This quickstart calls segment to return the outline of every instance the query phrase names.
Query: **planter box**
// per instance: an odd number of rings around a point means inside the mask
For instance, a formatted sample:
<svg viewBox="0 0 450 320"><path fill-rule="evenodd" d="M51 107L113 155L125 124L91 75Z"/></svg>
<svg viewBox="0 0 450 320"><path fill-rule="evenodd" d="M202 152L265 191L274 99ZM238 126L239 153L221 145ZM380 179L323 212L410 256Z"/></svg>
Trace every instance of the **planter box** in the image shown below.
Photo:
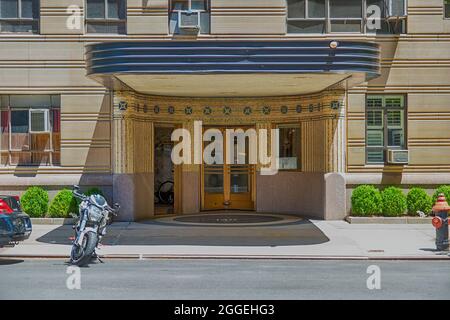
<svg viewBox="0 0 450 320"><path fill-rule="evenodd" d="M71 218L31 218L31 221L33 225L72 225L75 223L75 219Z"/></svg>
<svg viewBox="0 0 450 320"><path fill-rule="evenodd" d="M345 220L351 224L427 224L431 225L432 217L421 218L419 217L408 217L410 216L402 217L358 217L348 216Z"/></svg>

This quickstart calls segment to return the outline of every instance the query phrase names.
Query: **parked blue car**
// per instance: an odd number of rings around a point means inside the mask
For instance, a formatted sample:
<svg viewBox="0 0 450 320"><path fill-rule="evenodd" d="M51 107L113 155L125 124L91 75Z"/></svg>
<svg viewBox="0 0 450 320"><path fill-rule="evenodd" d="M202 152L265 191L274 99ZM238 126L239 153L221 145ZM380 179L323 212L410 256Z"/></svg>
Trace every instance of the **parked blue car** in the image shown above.
<svg viewBox="0 0 450 320"><path fill-rule="evenodd" d="M0 247L9 246L13 246L19 242L28 239L32 231L32 226L30 218L26 213L22 212L18 197L10 196L4 196L0 195Z"/></svg>

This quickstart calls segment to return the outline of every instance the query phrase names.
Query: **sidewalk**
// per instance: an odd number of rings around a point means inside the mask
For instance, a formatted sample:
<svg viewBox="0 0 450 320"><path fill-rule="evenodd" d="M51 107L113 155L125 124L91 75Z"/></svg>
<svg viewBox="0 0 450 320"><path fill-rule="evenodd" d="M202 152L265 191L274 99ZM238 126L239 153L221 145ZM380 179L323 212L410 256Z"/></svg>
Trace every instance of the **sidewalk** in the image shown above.
<svg viewBox="0 0 450 320"><path fill-rule="evenodd" d="M376 225L352 225L342 221L306 221L302 223L283 226L235 227L224 228L165 225L152 222L134 223L116 223L109 227L108 232L99 251L99 255L108 258L259 258L282 259L449 259L448 255L435 252L435 229L430 225ZM70 237L73 233L70 226L35 225L31 238L15 247L0 249L0 257L20 257L67 258L70 253Z"/></svg>

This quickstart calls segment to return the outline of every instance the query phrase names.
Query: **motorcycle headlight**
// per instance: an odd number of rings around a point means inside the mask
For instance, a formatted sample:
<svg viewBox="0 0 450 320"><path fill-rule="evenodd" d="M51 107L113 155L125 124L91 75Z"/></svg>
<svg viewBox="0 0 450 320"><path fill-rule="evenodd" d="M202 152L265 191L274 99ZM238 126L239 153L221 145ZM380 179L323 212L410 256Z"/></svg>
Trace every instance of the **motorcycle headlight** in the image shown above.
<svg viewBox="0 0 450 320"><path fill-rule="evenodd" d="M88 213L89 215L89 220L93 222L99 222L103 218L103 214L102 210L94 206L90 206L89 209Z"/></svg>

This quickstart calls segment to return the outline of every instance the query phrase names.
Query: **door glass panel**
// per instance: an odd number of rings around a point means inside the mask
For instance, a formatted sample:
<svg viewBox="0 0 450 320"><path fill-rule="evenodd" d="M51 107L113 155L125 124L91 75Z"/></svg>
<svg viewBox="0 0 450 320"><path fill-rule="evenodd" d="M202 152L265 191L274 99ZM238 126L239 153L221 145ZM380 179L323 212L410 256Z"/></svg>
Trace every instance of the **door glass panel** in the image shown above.
<svg viewBox="0 0 450 320"><path fill-rule="evenodd" d="M249 192L248 178L248 174L246 173L231 173L231 179L230 188L231 193L245 193Z"/></svg>
<svg viewBox="0 0 450 320"><path fill-rule="evenodd" d="M223 173L205 173L204 176L204 184L205 192L210 193L222 193L224 192L224 188Z"/></svg>

